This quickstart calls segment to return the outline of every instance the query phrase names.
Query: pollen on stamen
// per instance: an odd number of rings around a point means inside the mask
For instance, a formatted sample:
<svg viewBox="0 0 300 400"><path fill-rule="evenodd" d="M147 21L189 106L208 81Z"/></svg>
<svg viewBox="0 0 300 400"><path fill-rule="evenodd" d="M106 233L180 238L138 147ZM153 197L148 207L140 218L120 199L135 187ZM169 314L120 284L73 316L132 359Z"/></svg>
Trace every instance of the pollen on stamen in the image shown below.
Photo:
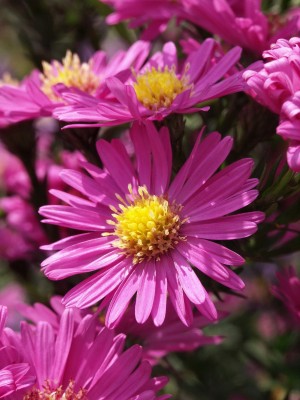
<svg viewBox="0 0 300 400"><path fill-rule="evenodd" d="M163 196L150 195L145 186L139 186L135 195L130 187L129 189L130 197L129 201L119 205L119 209L112 214L113 220L107 220L108 224L114 226L114 232L105 232L103 236L113 236L117 238L113 241L113 245L121 250L125 254L133 258L133 263L136 264L146 260L154 259L159 260L161 255L166 253L177 245L180 240L185 240L185 237L180 234L181 225L187 220L180 218L180 213L182 206L170 202Z"/></svg>
<svg viewBox="0 0 300 400"><path fill-rule="evenodd" d="M81 63L79 56L76 54L72 54L72 51L67 51L66 55L63 59L62 62L54 61L50 64L46 62L42 62L43 72L40 76L41 82L41 89L51 100L56 101L61 100L53 90L53 86L59 83L61 83L68 87L73 87L81 90L89 94L94 94L99 86L100 84L100 79L93 71L93 67L91 59L88 63Z"/></svg>
<svg viewBox="0 0 300 400"><path fill-rule="evenodd" d="M80 388L79 391L74 392L74 381L71 380L66 388L64 390L61 385L57 388L55 390L47 379L42 390L36 388L32 388L23 398L23 400L88 400L86 396L86 390Z"/></svg>
<svg viewBox="0 0 300 400"><path fill-rule="evenodd" d="M151 110L157 110L161 108L165 108L170 107L177 95L192 87L189 84L189 79L186 73L188 69L188 65L180 78L177 75L175 65L171 68L165 66L162 70L161 66L157 69L153 67L147 71L141 74L135 76L136 81L133 86L138 100L147 108Z"/></svg>

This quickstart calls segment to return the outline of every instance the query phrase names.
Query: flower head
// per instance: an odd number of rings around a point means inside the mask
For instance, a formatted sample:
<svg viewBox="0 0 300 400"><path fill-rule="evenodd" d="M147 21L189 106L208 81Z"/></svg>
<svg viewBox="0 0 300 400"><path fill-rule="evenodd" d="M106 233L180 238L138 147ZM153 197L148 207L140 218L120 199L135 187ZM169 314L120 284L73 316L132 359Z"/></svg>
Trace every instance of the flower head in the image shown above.
<svg viewBox="0 0 300 400"><path fill-rule="evenodd" d="M130 20L130 26L134 27L146 25L146 29L143 34L143 38L151 39L165 29L170 19L174 17L179 21L183 20L188 21L212 33L217 35L222 39L233 45L238 45L256 54L260 54L264 50L272 43L280 38L288 38L299 33L300 29L300 15L299 8L295 8L285 15L281 16L276 14L263 14L260 0L217 0L213 1L209 0L169 0L149 2L148 0L104 0L104 2L114 8L114 12L107 17L107 24L115 24L125 20Z"/></svg>
<svg viewBox="0 0 300 400"><path fill-rule="evenodd" d="M299 129L300 125L299 120L300 115L299 111L300 99L300 72L299 68L300 58L300 38L291 38L289 41L281 39L271 46L270 50L264 52L263 55L266 61L263 67L260 71L246 71L243 76L247 83L250 89L250 93L256 100L269 108L280 116L280 123L277 128L277 133L287 140L289 140L289 148L287 154L287 160L290 168L297 172L300 172L300 133Z"/></svg>
<svg viewBox="0 0 300 400"><path fill-rule="evenodd" d="M256 212L231 214L252 202L259 193L252 188L257 184L257 179L249 179L253 163L250 159L241 160L214 174L228 154L232 145L232 139L228 137L223 139L215 131L201 142L199 137L190 156L175 178L170 182L172 166L172 157L169 134L164 127L159 133L150 122L145 125L134 124L131 135L136 154L135 168L119 139L110 144L103 140L98 141L98 151L104 165L104 170L87 163L82 164L90 176L71 170L62 173L62 179L82 194L84 199L59 191L51 192L68 204L64 206L43 206L39 212L47 218L44 222L72 228L86 232L43 247L47 250L58 251L43 262L43 270L50 279L62 279L75 274L98 271L71 290L63 299L65 305L85 308L105 298L109 304L105 323L110 327L114 326L122 316L131 300L136 295L135 315L138 322L143 324L151 314L155 325L161 325L165 319L167 298L167 292L179 317L187 325L192 323L191 303L210 320L217 317L216 309L196 273L196 269L234 290L241 290L244 285L241 279L224 265L242 265L243 258L214 241L247 237L256 231L258 221L262 220L262 213Z"/></svg>
<svg viewBox="0 0 300 400"><path fill-rule="evenodd" d="M68 102L68 106L56 108L55 117L64 121L76 122L82 121L95 126L115 125L126 122L138 120L161 120L172 113L184 114L209 109L200 107L200 103L242 90L244 85L240 72L231 72L240 57L241 49L236 47L220 57L219 52L219 45L212 39L207 39L193 52L187 58L182 67L178 60L175 44L171 42L166 43L161 52L155 53L141 69L133 69L132 77L127 82L123 82L116 76L106 79L106 84L110 91L110 97L91 100L91 98L83 95L73 96L66 90L63 94ZM72 126L84 126L84 124L77 125Z"/></svg>
<svg viewBox="0 0 300 400"><path fill-rule="evenodd" d="M62 61L54 60L50 63L44 61L42 64L43 69L42 73L35 70L17 87L7 80L0 87L0 124L6 125L24 120L37 118L43 116L52 116L55 109L60 106L66 103L66 98L61 96L61 91L68 89L72 94L81 93L89 96L93 95L101 97L107 95L107 91L105 83L106 78L112 76L116 75L122 80L126 81L129 75L126 71L130 68L140 68L148 54L149 50L149 43L137 40L127 51L119 51L108 62L105 52L101 51L96 52L87 62L82 62L77 54L73 54L68 50Z"/></svg>
<svg viewBox="0 0 300 400"><path fill-rule="evenodd" d="M50 310L44 313L47 317L45 321L40 311L41 319L34 325L22 322L20 336L7 336L8 343L11 337L14 347L14 353L26 362L25 364L35 378L20 388L14 387L10 392L10 399L15 400L74 400L93 400L106 399L117 400L121 398L125 400L133 400L138 398L161 399L168 399L168 395L160 396L156 394L168 381L164 378L151 378L151 367L149 363L141 360L142 354L142 347L135 345L124 351L125 338L123 334L115 335L113 331L99 327L96 316L89 314L79 319L77 311L72 309L62 311L60 315L55 315L58 322L58 328L49 321L49 315L55 314Z"/></svg>
<svg viewBox="0 0 300 400"><path fill-rule="evenodd" d="M44 61L42 64L43 68L43 72L40 77L41 81L41 90L51 99L55 101L60 100L58 95L53 92L54 85L58 84L63 84L68 87L80 89L82 91L89 94L95 94L100 84L100 78L93 69L93 59L91 59L86 63L81 63L78 54L72 54L71 51L67 51L66 56L63 58L62 63L55 61L51 64Z"/></svg>

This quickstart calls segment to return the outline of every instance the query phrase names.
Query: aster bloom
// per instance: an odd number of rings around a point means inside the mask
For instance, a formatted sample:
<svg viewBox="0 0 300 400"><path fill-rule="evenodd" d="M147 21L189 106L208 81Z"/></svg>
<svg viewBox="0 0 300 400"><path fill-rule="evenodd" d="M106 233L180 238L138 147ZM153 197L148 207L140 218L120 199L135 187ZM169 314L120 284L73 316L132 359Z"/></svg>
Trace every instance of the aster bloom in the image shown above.
<svg viewBox="0 0 300 400"><path fill-rule="evenodd" d="M272 293L285 304L288 309L298 323L300 322L300 280L296 273L295 269L293 267L289 267L289 268L282 272L277 274L278 284L271 287Z"/></svg>
<svg viewBox="0 0 300 400"><path fill-rule="evenodd" d="M125 20L131 20L130 25L132 28L146 24L147 28L143 35L144 38L151 39L165 29L168 22L172 17L176 17L177 21L186 20L218 36L232 45L238 45L256 54L260 54L264 50L272 43L280 38L288 38L299 33L300 29L300 9L296 8L287 13L284 17L274 14L265 15L262 11L261 0L200 0L159 1L137 0L104 0L104 2L112 6L115 10L106 20L108 24L115 24Z"/></svg>
<svg viewBox="0 0 300 400"><path fill-rule="evenodd" d="M181 68L178 63L176 46L171 42L166 43L161 52L155 53L147 63L139 70L133 71L132 79L124 83L115 76L106 79L106 85L110 90L112 99L102 99L92 101L88 96L65 93L64 97L69 105L56 109L55 116L64 121L76 122L80 121L87 122L93 126L117 125L126 122L137 120L161 120L172 113L190 113L209 109L207 108L197 108L197 104L243 90L245 84L241 78L241 72L234 73L228 76L230 71L240 58L241 49L236 47L232 49L222 57L216 59L215 54L219 49L219 45L212 39L207 39L197 50L189 55ZM74 126L89 126L82 124L75 124Z"/></svg>
<svg viewBox="0 0 300 400"><path fill-rule="evenodd" d="M246 71L243 76L247 83L250 89L250 93L254 99L267 107L280 116L280 123L277 128L277 133L290 142L287 154L287 160L291 169L297 172L300 172L300 141L299 120L300 116L299 112L300 98L300 72L299 68L300 56L300 38L292 38L288 41L280 38L270 49L262 54L266 61L261 71Z"/></svg>
<svg viewBox="0 0 300 400"><path fill-rule="evenodd" d="M23 389L20 397L20 391L12 391L9 398L13 400L46 400L50 399L57 400L65 399L70 400L95 400L104 399L116 400L121 398L125 400L150 399L168 399L168 395L160 396L156 394L168 381L164 378L151 378L151 366L145 361L141 363L142 348L136 345L124 351L125 336L121 334L115 336L113 332L105 328L99 330L97 319L92 315L88 315L76 322L73 309L63 310L59 318L59 325L57 330L47 321L41 320L33 326L23 322L21 326L20 341L14 341L15 353L26 359L37 381Z"/></svg>
<svg viewBox="0 0 300 400"><path fill-rule="evenodd" d="M97 51L87 62L81 62L78 55L68 51L62 62L55 60L50 63L42 62L43 72L35 70L19 85L4 82L0 87L0 124L3 120L3 125L29 119L33 119L43 116L51 116L56 107L64 104L64 100L60 96L59 89L68 88L72 91L76 91L89 95L106 96L105 83L106 77L118 74L120 79L127 79L129 73L123 72L132 67L137 68L141 66L148 54L149 50L149 46L148 42L138 41L126 51L120 51L108 62L104 51Z"/></svg>
<svg viewBox="0 0 300 400"><path fill-rule="evenodd" d="M151 122L140 126L136 122L130 132L136 155L135 168L130 160L122 143L116 139L110 144L101 139L96 145L104 166L104 170L88 163L82 164L90 176L76 171L68 170L61 174L62 180L81 193L82 198L59 191L51 192L67 204L63 206L43 206L39 212L46 218L45 222L86 232L43 247L45 250L58 251L42 263L43 270L48 278L56 280L77 274L96 271L93 275L74 287L64 298L63 302L68 307L86 308L103 299L109 304L105 323L110 327L115 326L136 293L135 314L137 322L144 323L151 314L155 325L161 325L165 319L167 298L167 293L178 315L186 325L190 325L193 319L191 303L203 314L210 319L217 319L217 313L214 305L191 265L218 282L234 290L241 290L244 286L242 280L224 265L241 265L245 261L238 254L213 241L244 238L257 231L257 224L263 217L262 213L252 212L230 215L235 211L251 203L259 193L253 189L257 184L257 179L249 179L253 163L251 159L243 159L214 174L225 159L233 145L231 137L222 138L217 132L213 133L201 142L199 137L189 158L171 183L172 156L169 133L165 127L158 133Z"/></svg>

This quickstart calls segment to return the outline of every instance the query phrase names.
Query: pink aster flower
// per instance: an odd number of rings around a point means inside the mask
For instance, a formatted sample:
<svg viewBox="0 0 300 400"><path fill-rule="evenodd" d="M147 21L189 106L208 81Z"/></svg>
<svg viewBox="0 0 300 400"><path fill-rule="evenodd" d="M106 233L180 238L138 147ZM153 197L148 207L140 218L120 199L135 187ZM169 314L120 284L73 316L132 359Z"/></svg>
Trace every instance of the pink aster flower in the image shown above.
<svg viewBox="0 0 300 400"><path fill-rule="evenodd" d="M113 125L136 120L161 120L172 113L185 114L207 109L197 108L197 104L243 90L244 84L241 78L241 72L234 73L227 76L240 57L241 49L236 47L223 56L219 58L219 45L212 39L206 39L198 49L190 54L182 66L178 63L176 46L171 41L164 45L162 52L155 53L147 63L138 71L133 74L132 79L124 83L117 77L106 78L106 84L111 92L112 99L97 99L90 96L73 94L66 90L63 96L69 105L56 109L55 116L59 119L72 122L81 121L91 123L95 126ZM89 124L76 124L75 126L85 126Z"/></svg>
<svg viewBox="0 0 300 400"><path fill-rule="evenodd" d="M169 20L174 16L178 21L186 20L218 36L232 45L238 45L256 54L260 54L264 50L272 43L279 38L289 38L299 33L300 29L300 9L296 8L291 10L284 16L273 14L265 15L262 11L261 4L261 0L183 0L176 1L168 0L163 1L135 0L103 0L116 10L107 17L107 24L115 24L125 20L130 20L130 27L133 28L146 24L147 28L143 35L144 38L151 39L165 29Z"/></svg>
<svg viewBox="0 0 300 400"><path fill-rule="evenodd" d="M2 119L4 127L10 123L18 122L29 119L34 119L43 116L51 116L56 107L63 105L64 103L57 88L68 88L72 91L83 93L90 95L105 96L107 91L104 83L106 78L117 74L121 80L126 80L129 74L126 70L131 67L140 68L148 54L149 50L149 44L142 41L138 41L126 51L118 51L110 61L107 61L105 52L101 51L96 52L87 62L81 62L77 54L73 54L68 50L65 57L61 62L55 60L50 63L42 62L43 68L42 73L35 70L19 85L5 83L0 86L0 125Z"/></svg>
<svg viewBox="0 0 300 400"><path fill-rule="evenodd" d="M243 281L226 265L242 265L244 258L214 241L237 239L252 235L257 229L257 223L264 217L261 212L232 213L252 202L259 193L253 189L257 184L257 179L249 179L253 163L251 159L243 159L215 173L227 156L232 146L232 139L228 137L222 139L218 133L212 133L201 142L200 135L190 156L175 178L171 182L172 156L169 133L165 128L158 133L151 122L145 125L134 124L130 134L137 155L134 166L120 140L113 140L111 144L103 140L98 141L97 148L105 169L100 169L88 163L82 164L90 176L76 171L68 170L61 174L62 180L81 193L82 198L60 191L51 191L68 205L42 207L40 213L47 218L44 222L79 230L85 232L65 239L43 248L56 252L42 263L46 276L55 280L82 273L96 271L93 275L76 286L64 298L64 304L70 307L86 308L103 299L109 304L105 323L112 328L125 312L132 298L136 295L135 314L137 322L144 323L151 314L155 325L161 325L165 319L166 312L167 294L181 320L187 325L191 325L193 317L191 303L207 318L217 319L216 309L195 271L199 270L214 280L234 290L243 290Z"/></svg>
<svg viewBox="0 0 300 400"><path fill-rule="evenodd" d="M287 160L289 165L292 170L296 172L300 172L300 89L289 100L285 101L282 107L281 112L281 122L277 128L277 133L285 139L289 141L289 146L287 152ZM300 72L299 77L300 79ZM300 55L299 58L300 61Z"/></svg>
<svg viewBox="0 0 300 400"><path fill-rule="evenodd" d="M298 323L300 322L300 280L296 274L294 267L290 267L283 272L277 274L278 284L273 286L271 290L272 290L273 295L280 299L287 307L290 312Z"/></svg>
<svg viewBox="0 0 300 400"><path fill-rule="evenodd" d="M26 360L36 378L36 382L31 384L21 391L12 391L9 398L13 400L28 400L63 399L92 400L107 399L116 400L121 398L125 400L150 399L168 399L168 395L160 396L156 394L168 381L164 378L151 378L151 365L145 361L141 362L142 348L136 345L124 351L125 336L121 334L116 336L113 332L105 328L99 330L97 320L94 316L88 315L79 322L75 321L73 309L63 310L59 320L59 326L56 330L49 322L39 321L33 326L23 322L21 326L20 341L14 339L15 352L22 358Z"/></svg>
<svg viewBox="0 0 300 400"><path fill-rule="evenodd" d="M300 100L300 71L299 67L300 59L300 38L292 38L288 41L280 38L270 49L262 54L266 61L261 71L246 71L243 76L247 83L250 89L250 93L257 101L271 109L274 112L280 115L280 123L277 129L277 133L290 142L287 154L287 160L291 169L297 172L300 172L300 122L299 124L300 116L299 110Z"/></svg>

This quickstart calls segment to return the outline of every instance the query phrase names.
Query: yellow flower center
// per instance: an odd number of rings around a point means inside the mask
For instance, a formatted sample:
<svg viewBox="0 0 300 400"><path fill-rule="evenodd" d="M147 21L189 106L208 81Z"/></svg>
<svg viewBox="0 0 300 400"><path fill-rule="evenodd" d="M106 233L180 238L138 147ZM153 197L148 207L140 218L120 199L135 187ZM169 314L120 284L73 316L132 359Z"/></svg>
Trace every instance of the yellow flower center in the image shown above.
<svg viewBox="0 0 300 400"><path fill-rule="evenodd" d="M148 71L142 74L136 76L136 83L133 85L138 99L145 107L151 110L156 110L169 107L173 102L177 95L189 88L188 83L189 79L185 74L180 78L177 77L175 67L170 68L166 65L163 70L160 67L158 70L153 67Z"/></svg>
<svg viewBox="0 0 300 400"><path fill-rule="evenodd" d="M75 393L74 390L74 382L70 381L66 389L64 391L61 386L54 390L47 379L44 386L43 390L41 390L34 388L24 396L23 400L88 400L86 396L86 390L82 389Z"/></svg>
<svg viewBox="0 0 300 400"><path fill-rule="evenodd" d="M40 76L42 84L40 89L52 100L56 101L60 100L53 90L53 86L59 83L61 83L68 87L72 87L77 88L89 94L94 94L99 86L100 82L100 78L93 72L91 59L88 63L81 63L79 56L76 54L72 54L72 51L67 51L65 58L63 58L62 63L55 61L50 64L44 61L42 64L43 68L43 72Z"/></svg>
<svg viewBox="0 0 300 400"><path fill-rule="evenodd" d="M185 240L185 237L180 235L180 227L185 221L180 218L180 212L183 206L171 203L163 196L150 195L144 186L138 187L138 194L133 195L131 186L129 184L129 195L127 195L125 200L116 195L122 204L119 204L119 211L114 207L110 207L114 212L112 215L115 220L106 221L115 227L114 232L103 235L113 235L119 238L113 242L115 247L122 249L127 256L133 257L133 263L136 264L146 260L154 259L159 260L161 255L164 254L174 247L180 240Z"/></svg>

